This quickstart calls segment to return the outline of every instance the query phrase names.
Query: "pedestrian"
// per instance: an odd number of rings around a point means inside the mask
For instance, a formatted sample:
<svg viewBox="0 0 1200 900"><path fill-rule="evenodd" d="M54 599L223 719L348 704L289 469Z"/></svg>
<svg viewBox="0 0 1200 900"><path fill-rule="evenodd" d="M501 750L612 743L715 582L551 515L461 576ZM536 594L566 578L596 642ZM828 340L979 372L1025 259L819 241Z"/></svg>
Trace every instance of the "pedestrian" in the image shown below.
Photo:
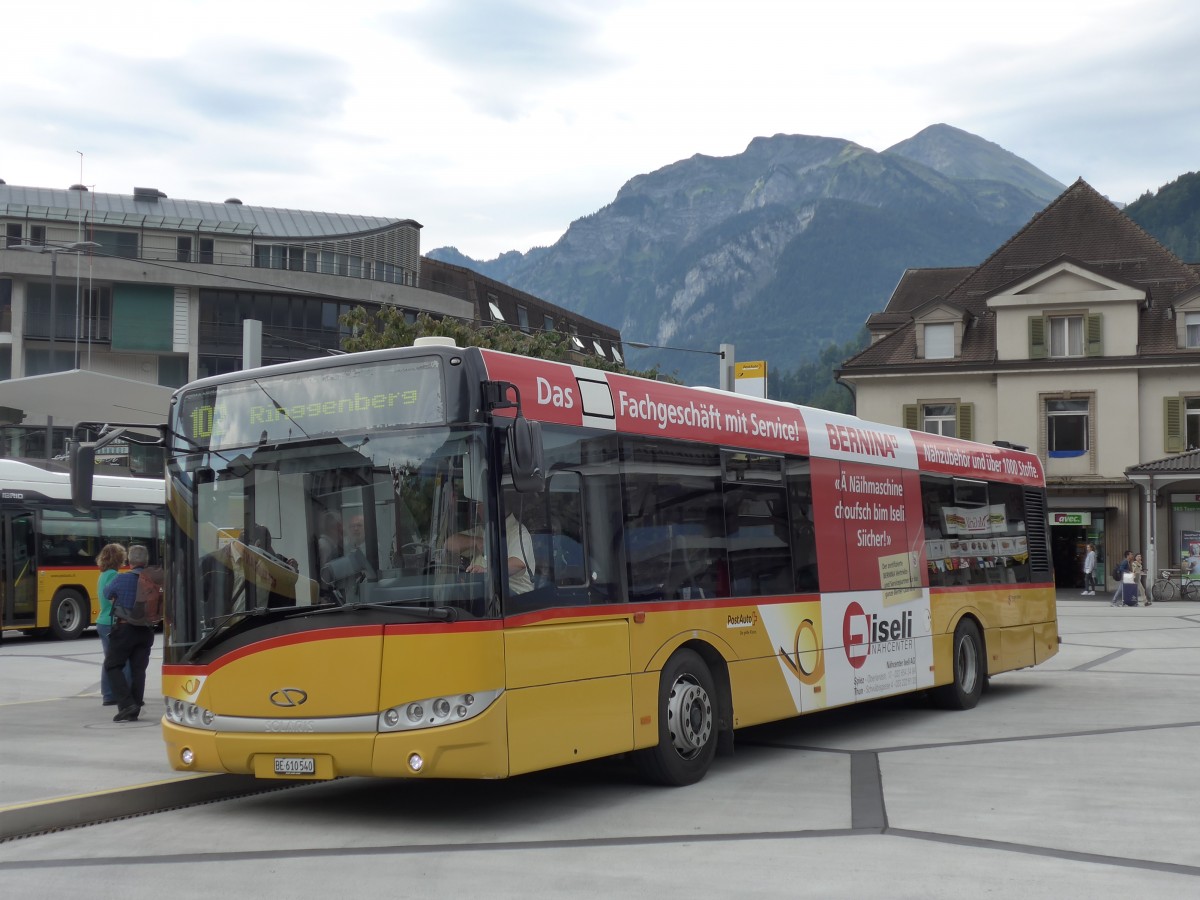
<svg viewBox="0 0 1200 900"><path fill-rule="evenodd" d="M1132 580L1132 564L1134 555L1132 550L1126 550L1123 558L1118 564L1113 574L1117 582L1111 605L1115 606L1136 605L1136 593L1132 593L1133 603L1129 602L1126 592L1125 576L1129 576Z"/></svg>
<svg viewBox="0 0 1200 900"><path fill-rule="evenodd" d="M103 654L107 655L112 627L112 603L106 593L106 589L126 561L126 550L120 543L109 543L102 548L95 560L100 572L97 584L97 595L99 599L99 612L96 622L96 627L101 643ZM117 701L113 693L107 672L102 661L102 669L100 683L103 706L116 705ZM130 670L127 664L124 671L127 679L130 675Z"/></svg>
<svg viewBox="0 0 1200 900"><path fill-rule="evenodd" d="M1150 599L1147 595L1145 587L1144 574L1145 568L1142 553L1137 553L1134 557L1131 567L1135 580L1137 592L1137 597L1139 605L1149 606L1151 603Z"/></svg>
<svg viewBox="0 0 1200 900"><path fill-rule="evenodd" d="M1086 546L1086 553L1083 564L1083 569L1085 584L1082 595L1091 596L1095 594L1095 570L1097 558L1096 550L1094 544L1088 543Z"/></svg>
<svg viewBox="0 0 1200 900"><path fill-rule="evenodd" d="M136 721L143 705L146 674L155 634L153 625L130 621L129 617L137 599L139 578L149 561L149 550L143 545L134 544L128 550L127 555L131 570L115 577L105 590L113 605L113 624L105 660L105 667L118 708L113 722ZM128 662L131 677L126 678L124 668Z"/></svg>

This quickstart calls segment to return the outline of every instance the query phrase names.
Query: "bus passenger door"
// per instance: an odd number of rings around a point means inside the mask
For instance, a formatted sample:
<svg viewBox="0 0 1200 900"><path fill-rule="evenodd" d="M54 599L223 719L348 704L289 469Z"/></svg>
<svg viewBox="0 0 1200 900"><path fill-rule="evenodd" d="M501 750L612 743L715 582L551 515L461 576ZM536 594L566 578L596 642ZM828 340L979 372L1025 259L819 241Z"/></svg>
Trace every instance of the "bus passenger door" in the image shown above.
<svg viewBox="0 0 1200 900"><path fill-rule="evenodd" d="M0 621L7 626L32 626L36 624L38 583L36 565L34 517L31 512L6 513L0 526L0 575L2 579L0 599Z"/></svg>
<svg viewBox="0 0 1200 900"><path fill-rule="evenodd" d="M534 495L505 492L504 511L529 531L531 544L524 551L505 546L508 555L529 555L534 587L524 594L506 593L506 610L512 617L504 636L511 775L609 755L632 749L632 700L628 617L591 613L594 604L603 607L610 601L611 561L605 561L594 534L588 535L589 518L586 514L579 475L559 472L549 479L546 491ZM592 503L593 518L607 521L603 503Z"/></svg>
<svg viewBox="0 0 1200 900"><path fill-rule="evenodd" d="M508 631L505 636L505 656L510 762L510 775L626 752L632 748L632 704L628 620L624 619L574 620L531 624Z"/></svg>

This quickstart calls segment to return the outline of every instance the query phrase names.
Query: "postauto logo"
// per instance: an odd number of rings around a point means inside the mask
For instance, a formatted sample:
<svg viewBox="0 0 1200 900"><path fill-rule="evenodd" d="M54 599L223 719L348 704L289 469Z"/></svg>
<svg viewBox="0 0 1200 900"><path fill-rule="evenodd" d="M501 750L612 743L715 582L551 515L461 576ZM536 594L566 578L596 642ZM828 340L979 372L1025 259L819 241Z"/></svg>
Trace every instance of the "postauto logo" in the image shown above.
<svg viewBox="0 0 1200 900"><path fill-rule="evenodd" d="M912 638L912 610L902 612L894 618L886 619L875 613L867 614L858 602L850 602L846 608L843 621L843 645L849 664L856 669L862 668L872 650L872 646Z"/></svg>

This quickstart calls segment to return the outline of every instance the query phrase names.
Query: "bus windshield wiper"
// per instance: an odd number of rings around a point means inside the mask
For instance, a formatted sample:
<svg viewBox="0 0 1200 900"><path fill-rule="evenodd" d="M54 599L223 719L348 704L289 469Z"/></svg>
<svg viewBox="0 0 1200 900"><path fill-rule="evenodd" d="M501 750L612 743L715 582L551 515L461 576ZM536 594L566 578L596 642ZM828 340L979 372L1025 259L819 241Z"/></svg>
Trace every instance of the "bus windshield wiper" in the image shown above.
<svg viewBox="0 0 1200 900"><path fill-rule="evenodd" d="M412 605L411 598L406 598L402 601L369 601L350 603L308 611L311 614L320 614L368 609L385 610L391 612L398 612L424 618L443 621L458 621L459 609L451 606L434 606Z"/></svg>
<svg viewBox="0 0 1200 900"><path fill-rule="evenodd" d="M201 651L214 643L218 637L224 634L240 622L246 619L264 615L270 611L267 606L260 606L223 615L214 618L209 623L212 630L191 646L180 662L185 663L189 662L197 656Z"/></svg>

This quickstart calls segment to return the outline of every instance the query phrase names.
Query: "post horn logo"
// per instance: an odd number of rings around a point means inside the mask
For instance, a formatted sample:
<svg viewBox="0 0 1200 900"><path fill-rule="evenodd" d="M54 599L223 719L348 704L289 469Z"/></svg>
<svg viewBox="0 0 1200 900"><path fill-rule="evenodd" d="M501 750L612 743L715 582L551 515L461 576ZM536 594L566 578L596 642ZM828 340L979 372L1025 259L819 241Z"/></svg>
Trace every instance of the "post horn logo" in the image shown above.
<svg viewBox="0 0 1200 900"><path fill-rule="evenodd" d="M274 691L270 694L269 699L272 704L279 707L288 708L297 707L305 703L308 698L307 692L301 689L289 687Z"/></svg>
<svg viewBox="0 0 1200 900"><path fill-rule="evenodd" d="M806 618L800 624L796 632L794 642L794 652L790 655L783 647L779 648L779 655L790 672L801 682L808 685L816 685L820 683L825 673L823 654L813 620ZM801 644L806 631L811 641L806 641L806 647L802 649Z"/></svg>

